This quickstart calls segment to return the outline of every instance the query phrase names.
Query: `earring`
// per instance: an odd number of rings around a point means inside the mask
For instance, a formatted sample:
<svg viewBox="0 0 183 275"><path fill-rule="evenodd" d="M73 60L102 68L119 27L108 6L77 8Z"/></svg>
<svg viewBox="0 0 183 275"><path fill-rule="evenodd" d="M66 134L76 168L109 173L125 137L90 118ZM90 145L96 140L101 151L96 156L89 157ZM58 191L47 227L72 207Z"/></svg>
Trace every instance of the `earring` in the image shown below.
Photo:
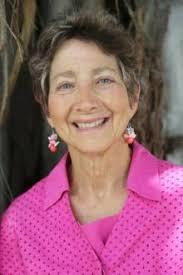
<svg viewBox="0 0 183 275"><path fill-rule="evenodd" d="M124 134L124 138L126 143L128 144L132 144L133 143L136 136L134 129L129 123L126 130L126 132Z"/></svg>
<svg viewBox="0 0 183 275"><path fill-rule="evenodd" d="M57 147L59 143L59 141L57 141L58 136L57 135L54 131L53 131L51 135L49 136L48 137L49 144L48 145L49 150L53 153L55 153L57 151Z"/></svg>

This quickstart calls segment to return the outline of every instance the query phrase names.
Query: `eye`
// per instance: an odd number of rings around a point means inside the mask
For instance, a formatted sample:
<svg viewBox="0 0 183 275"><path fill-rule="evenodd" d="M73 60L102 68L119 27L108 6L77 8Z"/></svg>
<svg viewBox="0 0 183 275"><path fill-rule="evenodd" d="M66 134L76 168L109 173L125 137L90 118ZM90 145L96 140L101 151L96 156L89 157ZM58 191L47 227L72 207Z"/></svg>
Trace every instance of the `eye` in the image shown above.
<svg viewBox="0 0 183 275"><path fill-rule="evenodd" d="M104 85L110 84L114 82L115 81L109 78L100 78L97 82L97 84L103 84L101 85L105 84Z"/></svg>
<svg viewBox="0 0 183 275"><path fill-rule="evenodd" d="M65 82L60 84L56 87L56 91L61 91L70 90L74 88L74 84L69 82Z"/></svg>

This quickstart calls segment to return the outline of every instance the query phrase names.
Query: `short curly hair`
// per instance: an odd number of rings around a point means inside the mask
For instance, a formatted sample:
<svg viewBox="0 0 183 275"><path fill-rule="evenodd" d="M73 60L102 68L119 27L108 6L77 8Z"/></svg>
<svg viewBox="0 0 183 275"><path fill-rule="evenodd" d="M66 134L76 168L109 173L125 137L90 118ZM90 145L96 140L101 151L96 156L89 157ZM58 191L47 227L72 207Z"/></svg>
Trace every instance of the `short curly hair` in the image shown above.
<svg viewBox="0 0 183 275"><path fill-rule="evenodd" d="M47 115L48 109L49 78L51 63L57 51L64 43L70 39L78 39L84 41L94 42L104 53L115 56L117 60L122 76L122 78L127 89L130 100L136 99L136 88L138 84L138 64L135 49L135 43L129 36L115 16L114 16L103 10L96 13L92 13L87 11L73 11L72 13L59 15L59 16L50 22L40 35L35 53L31 58L29 64L30 72L33 80L34 94L36 99L41 105L43 110Z"/></svg>

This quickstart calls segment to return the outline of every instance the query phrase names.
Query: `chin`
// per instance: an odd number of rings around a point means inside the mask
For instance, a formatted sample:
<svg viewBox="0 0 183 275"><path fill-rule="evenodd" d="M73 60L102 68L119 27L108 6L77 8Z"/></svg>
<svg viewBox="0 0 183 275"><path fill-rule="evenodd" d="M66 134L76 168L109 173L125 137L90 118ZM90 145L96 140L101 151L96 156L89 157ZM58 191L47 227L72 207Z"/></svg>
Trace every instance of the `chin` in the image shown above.
<svg viewBox="0 0 183 275"><path fill-rule="evenodd" d="M93 155L102 154L106 151L111 147L108 143L108 145L106 144L107 145L101 144L96 144L98 145L94 144L90 145L85 144L87 145L82 144L82 146L75 147L75 149L78 149L76 150L86 154L90 154Z"/></svg>

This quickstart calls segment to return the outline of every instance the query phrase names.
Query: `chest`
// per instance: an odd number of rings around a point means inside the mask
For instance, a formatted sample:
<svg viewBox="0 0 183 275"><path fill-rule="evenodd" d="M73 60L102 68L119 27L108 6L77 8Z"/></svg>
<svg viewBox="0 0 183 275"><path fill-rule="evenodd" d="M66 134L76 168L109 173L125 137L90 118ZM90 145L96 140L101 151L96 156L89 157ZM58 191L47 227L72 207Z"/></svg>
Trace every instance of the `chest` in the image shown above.
<svg viewBox="0 0 183 275"><path fill-rule="evenodd" d="M70 208L69 198L65 196L62 201L49 210L45 218L45 213L39 213L31 224L27 225L19 226L17 234L19 239L19 244L24 264L29 274L41 272L37 274L69 274L73 275L80 274L97 275L106 274L110 275L114 274L118 275L137 274L157 274L161 275L166 274L182 274L183 269L182 264L182 246L180 237L181 235L181 221L174 218L173 213L169 212L169 217L165 216L158 204L151 202L143 201L132 193L128 198L127 202L120 213L118 220L114 226L102 251L99 259L93 250L89 242L78 223L76 221Z"/></svg>
<svg viewBox="0 0 183 275"><path fill-rule="evenodd" d="M112 196L105 199L102 199L102 198L97 201L86 201L84 202L80 199L76 197L70 197L70 202L73 214L78 222L82 224L83 224L98 220L105 217L112 216L118 214L122 210L124 206L127 201L128 194L126 190L125 192L122 193L112 197Z"/></svg>

